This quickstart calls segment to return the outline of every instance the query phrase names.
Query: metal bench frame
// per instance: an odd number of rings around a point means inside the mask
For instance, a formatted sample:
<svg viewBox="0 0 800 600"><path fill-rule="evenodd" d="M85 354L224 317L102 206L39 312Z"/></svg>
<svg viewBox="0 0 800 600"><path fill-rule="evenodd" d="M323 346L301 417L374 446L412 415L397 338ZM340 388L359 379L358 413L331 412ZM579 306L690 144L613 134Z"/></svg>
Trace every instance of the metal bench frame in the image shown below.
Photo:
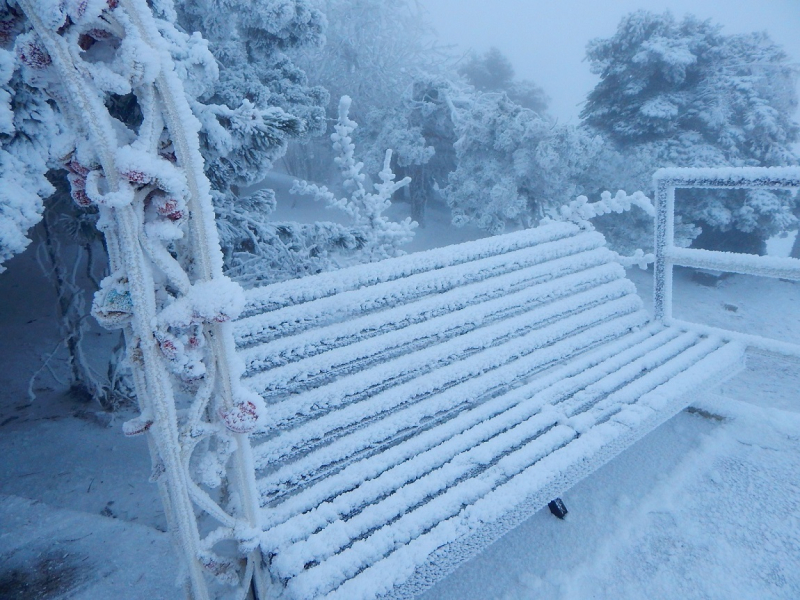
<svg viewBox="0 0 800 600"><path fill-rule="evenodd" d="M666 324L690 326L696 330L711 334L722 334L746 343L749 347L800 358L800 345L770 339L760 336L721 329L673 318L673 267L678 266L791 280L800 282L800 260L676 247L674 243L675 189L761 189L800 190L800 167L775 167L770 168L671 168L658 170L653 177L656 197L654 292L654 317Z"/></svg>

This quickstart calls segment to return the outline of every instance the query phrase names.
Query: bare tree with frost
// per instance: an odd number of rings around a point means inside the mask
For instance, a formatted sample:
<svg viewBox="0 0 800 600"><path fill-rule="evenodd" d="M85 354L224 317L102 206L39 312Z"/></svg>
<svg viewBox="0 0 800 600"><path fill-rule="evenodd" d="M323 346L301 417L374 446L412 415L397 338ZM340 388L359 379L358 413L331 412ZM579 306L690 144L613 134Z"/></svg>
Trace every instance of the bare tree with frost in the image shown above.
<svg viewBox="0 0 800 600"><path fill-rule="evenodd" d="M408 218L400 222L392 222L383 213L390 205L393 193L410 183L411 179L407 177L397 182L391 167L392 150L386 150L382 169L378 175L380 182L374 184L375 192L369 192L365 185L366 175L362 173L363 163L356 160L352 135L358 124L348 117L352 99L345 95L340 99L338 120L331 138L336 156L334 160L342 177L344 191L350 195L339 198L325 186L320 186L304 181L295 182L292 192L312 196L318 201L324 202L328 207L340 210L348 216L357 246L353 250L359 250L359 258L365 256L374 261L401 254L400 246L412 240L417 223Z"/></svg>

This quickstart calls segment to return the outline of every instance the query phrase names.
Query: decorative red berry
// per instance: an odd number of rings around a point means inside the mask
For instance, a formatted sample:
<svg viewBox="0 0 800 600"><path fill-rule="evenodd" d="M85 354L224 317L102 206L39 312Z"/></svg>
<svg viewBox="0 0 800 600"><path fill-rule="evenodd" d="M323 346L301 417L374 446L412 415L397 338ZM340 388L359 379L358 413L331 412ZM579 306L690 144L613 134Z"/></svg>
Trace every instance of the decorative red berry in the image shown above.
<svg viewBox="0 0 800 600"><path fill-rule="evenodd" d="M158 214L174 222L178 221L184 218L185 212L182 207L182 202L174 198L168 197L161 194L153 194L153 203Z"/></svg>
<svg viewBox="0 0 800 600"><path fill-rule="evenodd" d="M47 53L38 43L28 40L18 46L18 55L20 60L29 67L36 69L44 69L48 67L52 61L50 57Z"/></svg>
<svg viewBox="0 0 800 600"><path fill-rule="evenodd" d="M79 174L70 172L67 177L70 184L70 194L72 198L78 206L85 208L91 205L92 201L85 192L86 183L86 179Z"/></svg>
<svg viewBox="0 0 800 600"><path fill-rule="evenodd" d="M72 159L64 166L69 172L80 176L84 178L88 175L90 169L84 166L74 159Z"/></svg>
<svg viewBox="0 0 800 600"><path fill-rule="evenodd" d="M104 40L112 38L112 33L106 30L98 28L92 28L87 31L85 35L88 35L96 40Z"/></svg>
<svg viewBox="0 0 800 600"><path fill-rule="evenodd" d="M73 189L70 195L77 205L83 208L86 208L92 205L92 200L88 196L84 190L77 189Z"/></svg>
<svg viewBox="0 0 800 600"><path fill-rule="evenodd" d="M136 184L146 184L151 182L151 178L141 171L135 170L122 171L120 175L130 182Z"/></svg>
<svg viewBox="0 0 800 600"><path fill-rule="evenodd" d="M155 203L157 212L163 216L167 216L175 212L178 208L178 201L173 198L159 198Z"/></svg>
<svg viewBox="0 0 800 600"><path fill-rule="evenodd" d="M255 428L258 417L256 405L249 401L234 405L227 409L220 409L219 416L227 428L234 433L249 433Z"/></svg>
<svg viewBox="0 0 800 600"><path fill-rule="evenodd" d="M178 351L177 347L173 340L167 338L159 341L159 346L162 352L167 358L171 360L176 358Z"/></svg>
<svg viewBox="0 0 800 600"><path fill-rule="evenodd" d="M78 44L81 49L85 51L89 49L95 42L94 38L86 34L80 34L78 38Z"/></svg>

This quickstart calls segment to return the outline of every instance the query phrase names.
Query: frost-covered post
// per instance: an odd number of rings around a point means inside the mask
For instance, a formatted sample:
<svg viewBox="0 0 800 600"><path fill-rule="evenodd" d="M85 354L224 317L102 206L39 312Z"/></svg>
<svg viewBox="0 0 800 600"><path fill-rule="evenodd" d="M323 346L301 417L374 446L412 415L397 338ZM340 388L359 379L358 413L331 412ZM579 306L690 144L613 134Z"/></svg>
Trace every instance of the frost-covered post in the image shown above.
<svg viewBox="0 0 800 600"><path fill-rule="evenodd" d="M159 482L170 528L183 555L188 591L193 598L203 600L218 595L244 597L254 580L258 595L267 594L258 548L259 508L247 433L254 427L263 403L257 395L241 387L229 322L243 309L243 290L222 274L222 259L198 139L199 122L193 116L180 74L202 65L211 73L215 64L199 37L183 34L173 26L174 14L169 1L156 4L161 16L157 20L143 0L99 1L18 0L22 13L10 8L17 31L15 47L24 84L56 104L61 135L49 150L48 163L67 169L73 198L81 206L96 206L100 215L98 226L106 236L111 270L94 299L93 313L104 326L124 329L141 415L124 425L126 435L147 434L153 457L153 479ZM106 104L116 96L133 95L143 118L130 125L109 113ZM201 537L198 515L217 526ZM189 63L177 66L173 53Z"/></svg>
<svg viewBox="0 0 800 600"><path fill-rule="evenodd" d="M675 188L667 179L655 178L656 209L654 283L654 319L664 322L672 318L672 280L673 272L672 263L667 261L668 250L672 247L674 239L674 208Z"/></svg>

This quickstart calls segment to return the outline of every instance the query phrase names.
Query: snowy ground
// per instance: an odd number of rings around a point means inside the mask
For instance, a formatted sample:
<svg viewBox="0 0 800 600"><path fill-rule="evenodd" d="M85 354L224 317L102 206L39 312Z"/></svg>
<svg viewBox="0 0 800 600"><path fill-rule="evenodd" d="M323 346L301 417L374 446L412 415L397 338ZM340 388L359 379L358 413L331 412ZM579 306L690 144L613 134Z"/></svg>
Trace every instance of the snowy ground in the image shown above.
<svg viewBox="0 0 800 600"><path fill-rule="evenodd" d="M698 392L694 412L683 412L562 496L570 512L563 522L543 510L423 595L426 600L703 598L800 599L800 370L795 362L754 354L746 371L717 389ZM35 384L36 401L26 398L30 374L41 366L41 357L57 344L57 332L52 330L54 298L29 254L10 260L9 271L0 276L0 495L0 598L156 599L181 597L174 586L175 562L171 555L155 486L147 483L149 460L143 439L124 440L119 429L124 414L107 428L91 407L65 394L45 370ZM800 337L800 284L733 276L714 287L699 285L685 271L676 274L676 315L689 319L797 341ZM432 210L415 243L415 250L478 237L478 232L443 227L447 212ZM646 302L651 296L651 274L634 269L630 273ZM294 207L285 205L283 219L314 209L301 198ZM60 358L49 364L58 373Z"/></svg>

